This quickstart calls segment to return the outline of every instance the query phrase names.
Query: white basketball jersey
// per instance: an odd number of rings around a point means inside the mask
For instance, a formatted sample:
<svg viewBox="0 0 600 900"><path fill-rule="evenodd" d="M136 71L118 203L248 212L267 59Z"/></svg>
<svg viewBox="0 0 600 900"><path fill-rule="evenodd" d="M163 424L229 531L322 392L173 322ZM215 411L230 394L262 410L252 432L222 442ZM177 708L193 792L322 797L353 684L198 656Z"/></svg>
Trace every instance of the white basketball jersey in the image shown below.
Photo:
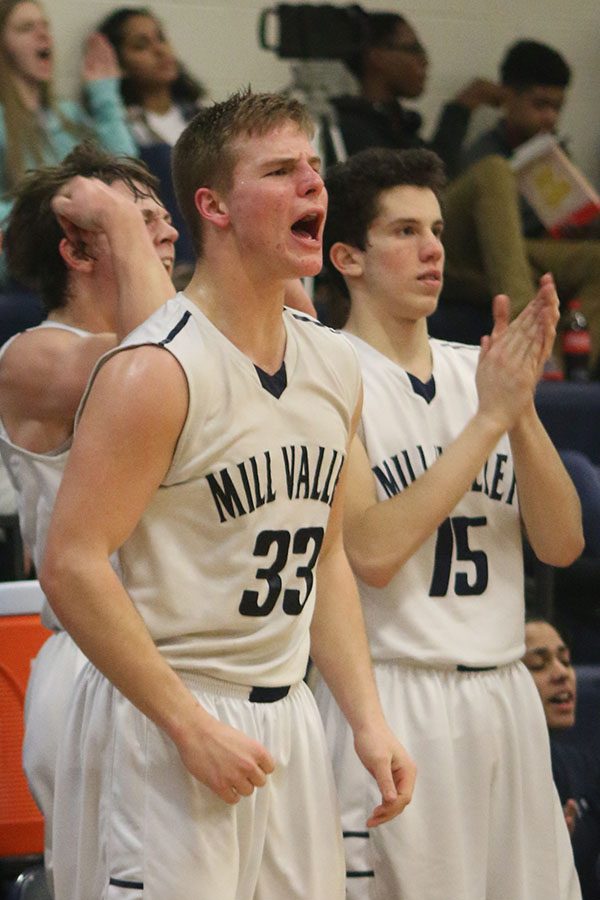
<svg viewBox="0 0 600 900"><path fill-rule="evenodd" d="M7 469L17 494L17 507L20 531L24 542L31 554L35 567L39 572L44 552L49 524L56 496L67 461L72 439L49 453L35 453L18 446L11 441L0 417L0 454ZM83 336L89 333L80 329L57 322L45 321L38 328L57 328ZM55 628L59 627L58 621L45 602L42 613L42 620L46 627ZM10 338L0 350L1 357L14 338Z"/></svg>
<svg viewBox="0 0 600 900"><path fill-rule="evenodd" d="M524 651L524 595L522 549L517 494L509 442L505 434L468 491L449 516L407 562L384 589L359 583L372 653L375 660L404 660L436 666L497 666L519 658ZM454 441L478 408L475 380L478 348L430 339L433 362L433 381L425 386L407 374L401 367L355 336L347 335L359 354L364 384L364 404L360 431L376 482L379 501L401 492L430 467L449 444Z"/></svg>
<svg viewBox="0 0 600 900"><path fill-rule="evenodd" d="M360 374L355 354L344 338L309 317L286 309L285 390L277 397L276 376L265 376L183 294L177 295L127 338L120 348L148 343L160 344L178 359L189 385L189 412L166 479L150 502L133 534L119 550L123 582L162 654L175 669L250 685L276 686L296 682L305 674L309 645L309 626L314 605L316 564L346 448L351 419L359 394Z"/></svg>

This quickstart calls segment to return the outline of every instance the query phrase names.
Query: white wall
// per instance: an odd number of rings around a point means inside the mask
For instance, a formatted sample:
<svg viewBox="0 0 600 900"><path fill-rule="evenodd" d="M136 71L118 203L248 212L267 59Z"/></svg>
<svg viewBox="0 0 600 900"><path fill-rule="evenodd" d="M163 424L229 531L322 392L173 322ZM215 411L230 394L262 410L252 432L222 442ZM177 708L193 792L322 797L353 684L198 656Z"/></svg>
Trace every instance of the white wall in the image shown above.
<svg viewBox="0 0 600 900"><path fill-rule="evenodd" d="M600 189L600 103L597 96L600 83L600 3L596 0L520 0L429 0L403 5L391 0L362 0L364 8L394 10L406 16L419 33L431 56L430 77L426 95L418 107L426 119L425 134L434 124L440 105L475 75L496 78L499 59L507 45L522 36L548 42L563 53L574 69L574 78L562 121L562 132L569 136L572 156ZM207 86L211 97L217 101L236 88L251 83L255 90L274 90L290 84L289 65L258 46L257 23L260 11L271 4L248 0L152 0L151 7L163 19L178 54ZM47 0L46 4L57 39L58 63L57 79L59 94L72 95L77 91L81 40L89 29L119 3L102 0ZM482 110L473 118L473 133L493 121L493 115ZM143 5L137 0L126 0L126 5Z"/></svg>

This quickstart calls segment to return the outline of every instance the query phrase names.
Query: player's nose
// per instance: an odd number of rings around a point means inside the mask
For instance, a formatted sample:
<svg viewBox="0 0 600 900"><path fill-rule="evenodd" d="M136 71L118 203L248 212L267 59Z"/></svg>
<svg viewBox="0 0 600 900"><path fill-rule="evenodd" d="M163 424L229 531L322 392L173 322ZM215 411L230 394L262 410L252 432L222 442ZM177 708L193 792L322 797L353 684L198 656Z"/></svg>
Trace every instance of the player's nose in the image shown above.
<svg viewBox="0 0 600 900"><path fill-rule="evenodd" d="M324 181L320 174L308 161L301 163L298 172L299 177L298 188L300 193L304 196L311 194L320 194L324 188Z"/></svg>

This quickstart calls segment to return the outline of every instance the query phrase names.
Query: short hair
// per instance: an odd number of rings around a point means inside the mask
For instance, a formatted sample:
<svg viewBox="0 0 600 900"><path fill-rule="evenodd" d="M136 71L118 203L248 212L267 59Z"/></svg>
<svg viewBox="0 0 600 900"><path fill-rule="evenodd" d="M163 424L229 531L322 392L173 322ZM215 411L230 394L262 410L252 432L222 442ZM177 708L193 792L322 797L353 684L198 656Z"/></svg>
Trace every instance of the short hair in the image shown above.
<svg viewBox="0 0 600 900"><path fill-rule="evenodd" d="M431 189L439 201L446 182L444 166L441 160L434 152L423 149L396 150L388 148L369 148L330 168L326 176L325 183L329 198L328 210L324 233L324 257L328 278L333 288L344 298L347 317L349 292L343 277L329 260L329 252L334 243L341 242L362 250L366 249L368 231L371 224L378 214L381 194L395 187L408 186ZM332 324L340 325L343 313L341 309Z"/></svg>
<svg viewBox="0 0 600 900"><path fill-rule="evenodd" d="M195 206L194 198L198 188L205 187L227 191L231 186L236 159L234 144L239 136L263 135L274 128L289 122L294 123L311 138L314 132L314 124L306 106L297 99L279 93L254 93L249 89L232 94L228 99L200 110L187 126L175 144L172 154L172 166L173 182L179 207L192 236L199 257L202 253L202 223Z"/></svg>
<svg viewBox="0 0 600 900"><path fill-rule="evenodd" d="M117 181L125 183L136 199L143 197L158 197L158 181L141 161L127 157L114 157L91 141L86 141L73 149L60 165L47 166L28 172L15 189L15 202L9 215L4 236L4 244L9 270L13 277L26 286L40 293L44 305L49 311L64 306L68 299L68 281L69 271L59 251L59 245L64 234L51 206L52 197L74 176L94 177L109 185Z"/></svg>
<svg viewBox="0 0 600 900"><path fill-rule="evenodd" d="M521 91L536 85L566 88L570 82L571 72L569 65L560 53L549 46L532 40L521 40L512 45L507 51L500 65L501 83L505 86Z"/></svg>
<svg viewBox="0 0 600 900"><path fill-rule="evenodd" d="M344 66L361 82L363 78L365 69L365 59L366 53L369 49L390 46L393 40L393 34L398 26L407 24L406 19L397 13L389 12L363 12L363 21L361 46L354 52L343 58Z"/></svg>

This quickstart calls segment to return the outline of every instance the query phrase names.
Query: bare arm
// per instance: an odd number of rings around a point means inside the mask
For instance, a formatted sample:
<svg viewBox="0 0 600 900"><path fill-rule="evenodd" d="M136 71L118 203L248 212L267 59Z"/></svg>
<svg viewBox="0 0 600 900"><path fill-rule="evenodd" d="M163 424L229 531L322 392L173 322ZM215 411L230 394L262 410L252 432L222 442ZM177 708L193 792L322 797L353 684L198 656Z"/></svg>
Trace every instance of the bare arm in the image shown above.
<svg viewBox="0 0 600 900"><path fill-rule="evenodd" d="M123 352L107 362L96 378L77 433L55 506L40 581L53 608L86 655L119 690L173 740L187 769L229 804L240 799L230 790L233 785L239 795L249 795L273 769L273 760L262 746L209 715L158 652L144 623L109 564L109 556L128 537L168 469L187 411L187 382L177 362L168 352L151 346Z"/></svg>
<svg viewBox="0 0 600 900"><path fill-rule="evenodd" d="M579 556L584 547L581 507L576 490L557 452L539 418L533 402L510 433L510 441L515 466L520 510L528 539L537 557L543 562L556 566L568 566Z"/></svg>
<svg viewBox="0 0 600 900"><path fill-rule="evenodd" d="M344 527L347 550L353 567L363 580L375 586L384 586L451 512L470 486L500 438L514 423L532 396L543 334L539 321L539 303L529 305L525 312L499 335L491 346L483 346L476 376L479 400L478 410L453 443L446 447L440 458L410 486L394 497L378 502L373 477L365 450L356 438L350 454L350 484Z"/></svg>
<svg viewBox="0 0 600 900"><path fill-rule="evenodd" d="M94 365L102 354L116 345L116 335L107 333L83 336L57 328L30 331L18 336L7 349L0 363L0 412L10 437L15 443L33 452L47 452L61 445L71 436L75 414Z"/></svg>
<svg viewBox="0 0 600 900"><path fill-rule="evenodd" d="M362 762L376 780L381 791L382 802L372 813L368 821L369 826L380 824L400 813L411 799L415 777L415 766L405 750L389 729L382 712L372 670L364 623L356 585L343 547L342 528L343 502L347 473L343 472L337 487L326 534L318 565L318 590L316 607L311 627L311 655L353 730L356 750Z"/></svg>

